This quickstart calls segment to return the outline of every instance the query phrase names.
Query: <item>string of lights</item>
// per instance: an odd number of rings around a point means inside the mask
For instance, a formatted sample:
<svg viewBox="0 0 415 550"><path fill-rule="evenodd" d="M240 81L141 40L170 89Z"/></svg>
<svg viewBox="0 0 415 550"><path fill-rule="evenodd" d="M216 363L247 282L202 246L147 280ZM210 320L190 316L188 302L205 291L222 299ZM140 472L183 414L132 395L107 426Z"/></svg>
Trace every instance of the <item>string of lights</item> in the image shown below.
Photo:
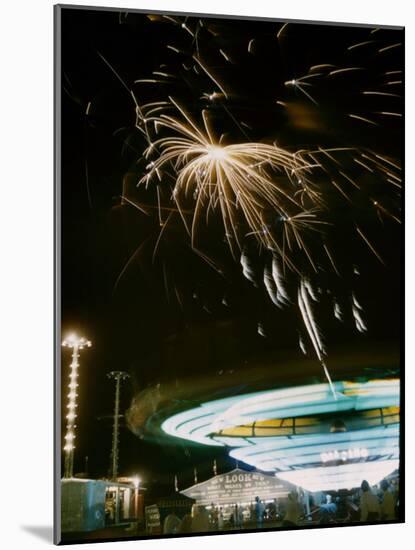
<svg viewBox="0 0 415 550"><path fill-rule="evenodd" d="M64 438L65 443L63 449L65 452L65 458L64 477L69 478L73 477L73 469L75 442L76 420L77 398L78 396L77 389L79 385L77 380L79 376L78 371L80 365L79 360L80 355L79 351L92 346L91 342L83 337L79 337L75 334L71 334L67 339L63 340L62 347L71 348L72 350L69 379L70 381L68 385L69 391L67 395L68 401L66 407L68 411L66 415L66 432Z"/></svg>

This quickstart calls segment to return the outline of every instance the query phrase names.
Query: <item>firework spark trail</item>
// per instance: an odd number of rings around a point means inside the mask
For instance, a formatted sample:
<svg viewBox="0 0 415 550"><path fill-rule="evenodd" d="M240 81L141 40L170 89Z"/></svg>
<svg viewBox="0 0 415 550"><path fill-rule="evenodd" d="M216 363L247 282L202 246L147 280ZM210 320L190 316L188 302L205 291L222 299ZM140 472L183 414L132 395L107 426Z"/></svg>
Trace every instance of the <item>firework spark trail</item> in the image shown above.
<svg viewBox="0 0 415 550"><path fill-rule="evenodd" d="M290 302L290 299L285 287L284 282L284 278L280 268L278 260L275 255L272 260L272 276L276 287L277 293L277 299L279 304L284 305Z"/></svg>
<svg viewBox="0 0 415 550"><path fill-rule="evenodd" d="M251 265L248 257L244 251L245 250L242 250L240 258L240 262L242 266L243 274L246 278L256 286L256 282L254 276L254 272Z"/></svg>
<svg viewBox="0 0 415 550"><path fill-rule="evenodd" d="M121 198L122 198L123 201L131 205L138 210L147 216L150 216L149 212L139 204L137 202L130 200L124 193Z"/></svg>
<svg viewBox="0 0 415 550"><path fill-rule="evenodd" d="M314 271L317 272L316 266L311 256L302 236L302 233L309 231L318 231L316 225L323 225L328 223L321 220L316 219L315 209L312 210L301 212L295 215L286 217L283 219L284 223L284 238L287 243L290 250L293 250L293 240L299 249L304 251Z"/></svg>
<svg viewBox="0 0 415 550"><path fill-rule="evenodd" d="M332 255L327 245L323 243L323 247L327 255L334 270L337 275L340 276L340 274L335 263Z"/></svg>
<svg viewBox="0 0 415 550"><path fill-rule="evenodd" d="M277 37L278 39L281 38L282 35L284 31L287 27L290 24L288 23L284 23L281 27L277 33Z"/></svg>
<svg viewBox="0 0 415 550"><path fill-rule="evenodd" d="M122 85L126 89L133 101L135 105L137 119L136 122L136 127L139 119L143 120L144 117L139 104L133 92L129 87L125 81L119 74L115 69L103 55L97 50L97 54L112 72ZM147 141L150 146L151 144L151 139L146 128L144 132Z"/></svg>
<svg viewBox="0 0 415 550"><path fill-rule="evenodd" d="M362 333L367 331L367 327L362 318L359 309L353 305L352 310L356 327L358 331Z"/></svg>
<svg viewBox="0 0 415 550"><path fill-rule="evenodd" d="M318 102L305 90L303 86L311 86L311 84L304 82L300 79L293 79L285 82L285 86L295 88L293 89L298 90L307 97L310 101L316 105L318 105ZM310 75L310 77L314 76L318 76L316 75ZM308 77L302 77L304 78L302 79L306 78Z"/></svg>
<svg viewBox="0 0 415 550"><path fill-rule="evenodd" d="M339 320L339 321L343 321L343 317L341 309L336 300L334 303L334 314L335 318Z"/></svg>
<svg viewBox="0 0 415 550"><path fill-rule="evenodd" d="M352 300L354 307L358 308L357 309L362 311L363 309L362 307L356 298L354 293L352 293Z"/></svg>
<svg viewBox="0 0 415 550"><path fill-rule="evenodd" d="M337 395L328 370L323 358L325 351L320 336L319 329L315 321L309 300L309 297L307 289L303 280L301 279L298 291L298 305L307 331L323 370L330 387L334 399L337 400Z"/></svg>
<svg viewBox="0 0 415 550"><path fill-rule="evenodd" d="M301 279L298 294L298 301L302 315L304 320L311 340L315 349L317 355L320 361L322 361L322 356L325 352L324 351L324 347L321 340L320 335L319 329L315 322L310 303L309 298L309 294L307 288L303 279Z"/></svg>
<svg viewBox="0 0 415 550"><path fill-rule="evenodd" d="M278 295L276 286L271 272L268 266L266 265L264 269L264 283L269 296L272 301L277 307L281 308L281 304L277 298Z"/></svg>
<svg viewBox="0 0 415 550"><path fill-rule="evenodd" d="M351 51L357 48L359 48L366 45L374 44L376 42L373 40L367 40L353 45L348 47L347 50Z"/></svg>
<svg viewBox="0 0 415 550"><path fill-rule="evenodd" d="M312 285L309 279L305 278L303 280L303 284L307 291L309 295L315 303L319 301L317 294L316 294Z"/></svg>
<svg viewBox="0 0 415 550"><path fill-rule="evenodd" d="M305 345L301 336L300 334L299 339L299 345L300 349L304 355L307 355L307 351Z"/></svg>
<svg viewBox="0 0 415 550"><path fill-rule="evenodd" d="M361 188L352 178L345 173L343 171L339 170L339 173L353 185L356 189L360 190Z"/></svg>
<svg viewBox="0 0 415 550"><path fill-rule="evenodd" d="M336 69L328 73L328 76L334 76L339 74L343 74L347 72L359 71L363 71L365 69L362 67L346 67L344 68Z"/></svg>
<svg viewBox="0 0 415 550"><path fill-rule="evenodd" d="M225 98L229 98L223 86L219 83L218 79L214 77L203 62L195 55L194 54L193 58L196 62L209 77L217 86L222 92L224 94Z"/></svg>
<svg viewBox="0 0 415 550"><path fill-rule="evenodd" d="M267 335L264 329L264 327L262 323L260 322L258 322L257 327L257 333L261 336L265 338L267 337Z"/></svg>
<svg viewBox="0 0 415 550"><path fill-rule="evenodd" d="M377 123L365 117L359 115L353 114L349 114L348 116L353 119L359 120L375 126L377 126Z"/></svg>
<svg viewBox="0 0 415 550"><path fill-rule="evenodd" d="M356 226L356 230L359 235L361 236L362 240L366 243L368 247L382 264L385 265L383 260L371 243L366 236L362 231L359 226Z"/></svg>
<svg viewBox="0 0 415 550"><path fill-rule="evenodd" d="M147 238L138 246L125 263L114 284L113 288L113 292L115 293L121 280L127 272L129 268L140 255L143 250L147 244L150 238Z"/></svg>

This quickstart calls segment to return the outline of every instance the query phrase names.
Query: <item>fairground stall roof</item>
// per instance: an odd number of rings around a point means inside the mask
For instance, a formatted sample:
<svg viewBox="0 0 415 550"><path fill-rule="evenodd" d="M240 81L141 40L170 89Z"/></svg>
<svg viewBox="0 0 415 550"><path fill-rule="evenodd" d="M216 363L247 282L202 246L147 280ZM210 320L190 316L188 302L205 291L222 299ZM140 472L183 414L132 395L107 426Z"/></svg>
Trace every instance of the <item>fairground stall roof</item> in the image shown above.
<svg viewBox="0 0 415 550"><path fill-rule="evenodd" d="M227 473L217 475L208 480L194 485L180 492L186 496L196 500L197 504L221 506L234 503L246 504L254 502L257 496L264 501L287 497L293 486L286 482L278 479L271 475L253 471L247 471L237 468Z"/></svg>

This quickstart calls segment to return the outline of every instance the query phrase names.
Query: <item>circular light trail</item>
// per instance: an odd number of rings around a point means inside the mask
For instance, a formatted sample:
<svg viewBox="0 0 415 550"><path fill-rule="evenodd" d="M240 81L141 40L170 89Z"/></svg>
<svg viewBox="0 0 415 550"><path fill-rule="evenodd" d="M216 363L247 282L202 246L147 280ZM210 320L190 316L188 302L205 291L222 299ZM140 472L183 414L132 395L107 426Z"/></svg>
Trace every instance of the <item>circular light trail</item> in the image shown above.
<svg viewBox="0 0 415 550"><path fill-rule="evenodd" d="M163 422L161 428L167 434L200 444L230 447L230 456L239 461L266 472L274 472L277 477L311 491L349 489L358 486L364 478L374 485L399 467L399 420L400 386L398 378L363 382L349 381L334 381L335 397L329 384L318 384L266 391L231 397L204 403L197 407L174 415ZM327 418L334 418L343 416L349 429L331 428ZM283 425L287 419L289 428Z"/></svg>
<svg viewBox="0 0 415 550"><path fill-rule="evenodd" d="M265 471L277 471L308 467L333 462L360 461L364 459L375 460L397 458L399 454L399 425L395 424L387 427L371 428L349 432L305 435L292 438L278 437L246 447L234 449L230 452L230 456Z"/></svg>
<svg viewBox="0 0 415 550"><path fill-rule="evenodd" d="M172 436L207 445L237 447L256 443L264 438L249 437L233 438L217 435L212 435L231 427L240 426L259 421L277 418L287 418L361 411L399 406L399 379L389 379L387 380L371 380L364 383L344 381L333 382L337 396L335 400L328 384L307 385L235 396L204 403L197 407L174 415L163 422L161 427L164 432Z"/></svg>

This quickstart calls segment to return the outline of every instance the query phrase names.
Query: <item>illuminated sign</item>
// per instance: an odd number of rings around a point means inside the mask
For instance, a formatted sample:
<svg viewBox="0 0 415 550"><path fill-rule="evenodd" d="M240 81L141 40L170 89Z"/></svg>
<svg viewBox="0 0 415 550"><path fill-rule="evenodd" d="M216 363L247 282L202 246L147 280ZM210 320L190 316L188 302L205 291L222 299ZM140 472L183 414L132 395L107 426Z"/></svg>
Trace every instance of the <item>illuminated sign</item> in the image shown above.
<svg viewBox="0 0 415 550"><path fill-rule="evenodd" d="M320 453L320 458L323 463L342 460L341 461L345 462L349 460L364 459L368 458L369 452L367 448L354 448L350 449L338 451L338 450L324 452Z"/></svg>
<svg viewBox="0 0 415 550"><path fill-rule="evenodd" d="M290 485L272 475L268 475L258 472L248 472L241 469L236 469L228 473L218 475L204 482L197 484L180 492L188 497L196 500L198 504L209 505L213 503L216 505L221 505L239 503L252 503L257 495L263 500L270 500L287 496L290 489Z"/></svg>

